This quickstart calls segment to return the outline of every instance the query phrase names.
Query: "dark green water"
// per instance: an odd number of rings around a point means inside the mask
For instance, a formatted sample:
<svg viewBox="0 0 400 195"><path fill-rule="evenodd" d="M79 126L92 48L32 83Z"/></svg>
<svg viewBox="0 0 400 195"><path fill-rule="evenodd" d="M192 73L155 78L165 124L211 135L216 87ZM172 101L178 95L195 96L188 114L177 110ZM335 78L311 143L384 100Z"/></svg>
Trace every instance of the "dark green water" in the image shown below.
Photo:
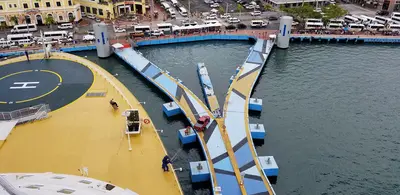
<svg viewBox="0 0 400 195"><path fill-rule="evenodd" d="M345 45L326 45L292 44L288 50L274 50L263 71L253 96L264 99L262 114L252 115L249 121L263 123L268 130L264 145L256 147L259 155L273 155L277 161L280 168L275 190L279 194L384 194L391 195L400 194L400 63L399 46ZM229 84L229 78L235 72L236 66L244 62L251 44L247 42L205 42L140 48L143 55L163 69L167 69L171 74L180 78L194 93L203 98L196 71L196 63L204 61L210 73L221 106ZM77 55L86 56L112 73L119 73L118 77L133 93L141 101L146 101L145 107L153 120L157 128L165 130L161 137L170 155L174 155L181 146L177 137L177 130L188 124L184 117L167 118L163 115L161 105L170 101L165 95L116 58L100 59L96 57L96 52L81 52ZM183 167L185 171L177 173L185 194L210 194L208 185L191 185L187 163L203 159L200 148L195 145L183 149L175 162L175 167Z"/></svg>

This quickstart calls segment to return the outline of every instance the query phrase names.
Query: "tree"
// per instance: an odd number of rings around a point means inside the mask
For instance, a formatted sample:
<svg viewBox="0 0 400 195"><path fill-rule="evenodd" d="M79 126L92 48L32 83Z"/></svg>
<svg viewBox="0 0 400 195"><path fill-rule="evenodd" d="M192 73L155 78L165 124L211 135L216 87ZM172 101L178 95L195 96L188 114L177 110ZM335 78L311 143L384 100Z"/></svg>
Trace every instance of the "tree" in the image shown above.
<svg viewBox="0 0 400 195"><path fill-rule="evenodd" d="M241 13L244 8L243 7L241 4L238 4L237 7L237 11L239 11Z"/></svg>
<svg viewBox="0 0 400 195"><path fill-rule="evenodd" d="M325 16L328 20L331 19L336 19L341 17L347 14L348 12L348 11L337 5L330 4L330 5L323 7L322 10L325 14Z"/></svg>
<svg viewBox="0 0 400 195"><path fill-rule="evenodd" d="M55 24L54 18L51 16L47 16L45 19L45 24L48 25L49 28L52 28L52 24Z"/></svg>
<svg viewBox="0 0 400 195"><path fill-rule="evenodd" d="M226 13L225 12L225 11L223 7L221 5L218 9L220 14Z"/></svg>
<svg viewBox="0 0 400 195"><path fill-rule="evenodd" d="M50 25L55 23L54 18L50 16L47 16L45 19L45 24Z"/></svg>
<svg viewBox="0 0 400 195"><path fill-rule="evenodd" d="M11 17L10 20L11 21L16 25L18 25L18 17L14 15L14 16Z"/></svg>
<svg viewBox="0 0 400 195"><path fill-rule="evenodd" d="M269 4L265 4L264 6L264 10L269 11L271 11L275 9Z"/></svg>
<svg viewBox="0 0 400 195"><path fill-rule="evenodd" d="M74 16L70 17L69 18L69 22L74 22L75 18Z"/></svg>

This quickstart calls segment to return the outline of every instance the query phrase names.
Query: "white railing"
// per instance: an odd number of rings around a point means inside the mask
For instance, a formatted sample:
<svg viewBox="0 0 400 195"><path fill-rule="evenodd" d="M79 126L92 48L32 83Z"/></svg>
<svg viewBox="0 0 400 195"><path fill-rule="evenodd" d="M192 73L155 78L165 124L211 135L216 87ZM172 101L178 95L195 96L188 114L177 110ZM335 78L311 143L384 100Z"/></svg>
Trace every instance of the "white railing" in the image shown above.
<svg viewBox="0 0 400 195"><path fill-rule="evenodd" d="M9 112L0 112L0 121L17 120L18 120L18 124L30 121L40 120L48 117L48 113L50 112L50 109L48 104L41 104L37 105L21 109Z"/></svg>
<svg viewBox="0 0 400 195"><path fill-rule="evenodd" d="M0 185L8 194L13 195L28 195L25 193L20 191L7 180L2 176L0 176Z"/></svg>

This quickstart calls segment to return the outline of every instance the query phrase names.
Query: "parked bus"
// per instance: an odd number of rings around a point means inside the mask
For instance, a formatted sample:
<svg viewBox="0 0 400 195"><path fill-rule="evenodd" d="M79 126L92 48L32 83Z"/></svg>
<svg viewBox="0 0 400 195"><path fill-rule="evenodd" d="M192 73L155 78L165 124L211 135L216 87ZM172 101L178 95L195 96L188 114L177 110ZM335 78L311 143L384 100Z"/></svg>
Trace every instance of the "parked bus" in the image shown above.
<svg viewBox="0 0 400 195"><path fill-rule="evenodd" d="M7 35L7 40L10 41L11 41L17 44L18 45L26 45L24 44L30 45L34 43L32 34L31 33L28 33L24 34L15 34Z"/></svg>
<svg viewBox="0 0 400 195"><path fill-rule="evenodd" d="M391 16L392 17L400 17L400 12L393 12Z"/></svg>
<svg viewBox="0 0 400 195"><path fill-rule="evenodd" d="M358 32L364 30L365 26L363 24L351 23L349 25L349 31Z"/></svg>
<svg viewBox="0 0 400 195"><path fill-rule="evenodd" d="M379 24L387 24L392 23L392 20L389 18L384 17L380 16L375 16L375 18Z"/></svg>
<svg viewBox="0 0 400 195"><path fill-rule="evenodd" d="M7 40L9 41L13 41L15 42L21 40L32 40L33 36L32 37L32 33L28 33L24 34L13 34L7 35Z"/></svg>
<svg viewBox="0 0 400 195"><path fill-rule="evenodd" d="M327 30L339 30L343 28L343 25L340 23L329 23L326 27Z"/></svg>
<svg viewBox="0 0 400 195"><path fill-rule="evenodd" d="M344 21L348 23L357 23L360 21L358 19L352 16L348 15L347 14L344 18Z"/></svg>
<svg viewBox="0 0 400 195"><path fill-rule="evenodd" d="M185 8L184 7L180 7L179 6L178 11L183 17L187 17L188 15L188 14Z"/></svg>
<svg viewBox="0 0 400 195"><path fill-rule="evenodd" d="M178 5L178 1L176 0L171 0L171 2L174 7Z"/></svg>
<svg viewBox="0 0 400 195"><path fill-rule="evenodd" d="M167 2L163 2L162 4L161 2L161 8L162 6L165 10L169 10L170 8L169 4Z"/></svg>
<svg viewBox="0 0 400 195"><path fill-rule="evenodd" d="M397 32L395 31L400 32L400 24L389 24L387 29L392 31L393 32Z"/></svg>
<svg viewBox="0 0 400 195"><path fill-rule="evenodd" d="M318 23L322 22L322 19L308 18L307 17L306 22L313 23Z"/></svg>
<svg viewBox="0 0 400 195"><path fill-rule="evenodd" d="M176 14L174 10L170 9L166 11L168 12L168 13L171 18L176 18Z"/></svg>
<svg viewBox="0 0 400 195"><path fill-rule="evenodd" d="M37 28L36 24L22 24L20 25L15 25L12 30L11 28L11 33L17 33L32 32L37 31Z"/></svg>
<svg viewBox="0 0 400 195"><path fill-rule="evenodd" d="M391 19L393 23L400 24L400 17L392 16Z"/></svg>
<svg viewBox="0 0 400 195"><path fill-rule="evenodd" d="M329 23L334 24L343 24L344 22L344 20L342 19L331 19L330 18Z"/></svg>
<svg viewBox="0 0 400 195"><path fill-rule="evenodd" d="M373 24L378 23L376 19L375 18L363 15L359 15L364 18L368 21L368 24Z"/></svg>
<svg viewBox="0 0 400 195"><path fill-rule="evenodd" d="M382 24L369 24L367 27L368 30L371 31L379 31L384 29L386 27Z"/></svg>
<svg viewBox="0 0 400 195"><path fill-rule="evenodd" d="M305 29L308 30L318 30L323 29L324 25L323 26L323 22L306 22L305 25Z"/></svg>
<svg viewBox="0 0 400 195"><path fill-rule="evenodd" d="M43 37L48 40L55 39L60 39L67 38L68 36L68 31L47 31L43 33Z"/></svg>
<svg viewBox="0 0 400 195"><path fill-rule="evenodd" d="M159 23L161 24L157 24L158 29L164 32L164 34L170 34L172 30L172 26L174 26L170 23Z"/></svg>
<svg viewBox="0 0 400 195"><path fill-rule="evenodd" d="M134 32L137 33L144 32L142 33L149 32L150 32L151 28L150 30L150 26L141 26L138 25L134 26Z"/></svg>

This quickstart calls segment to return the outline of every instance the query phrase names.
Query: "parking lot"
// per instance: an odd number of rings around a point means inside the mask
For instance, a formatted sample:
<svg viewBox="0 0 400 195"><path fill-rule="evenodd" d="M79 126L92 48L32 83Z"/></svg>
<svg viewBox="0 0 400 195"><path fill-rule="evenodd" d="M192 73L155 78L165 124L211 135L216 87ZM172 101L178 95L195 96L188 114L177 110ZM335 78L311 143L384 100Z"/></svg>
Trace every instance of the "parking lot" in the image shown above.
<svg viewBox="0 0 400 195"><path fill-rule="evenodd" d="M376 10L367 9L355 4L340 4L341 7L349 11L350 14L359 15L365 15L367 16L374 17L376 13Z"/></svg>

